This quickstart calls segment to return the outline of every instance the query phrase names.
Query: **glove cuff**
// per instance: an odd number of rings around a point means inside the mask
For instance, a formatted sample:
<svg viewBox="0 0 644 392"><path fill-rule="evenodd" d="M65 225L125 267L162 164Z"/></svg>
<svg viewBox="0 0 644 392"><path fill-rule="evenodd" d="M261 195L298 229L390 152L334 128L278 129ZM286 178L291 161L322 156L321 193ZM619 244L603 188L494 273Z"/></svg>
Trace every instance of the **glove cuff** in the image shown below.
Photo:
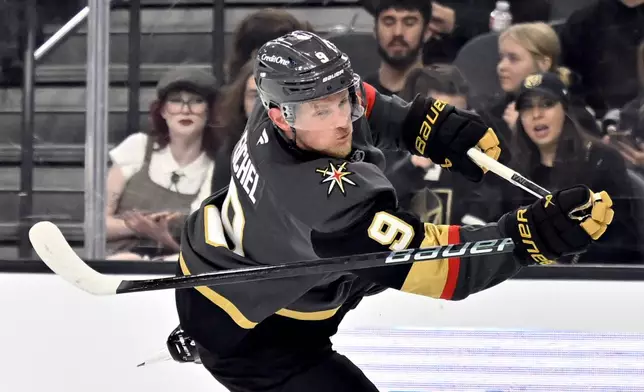
<svg viewBox="0 0 644 392"><path fill-rule="evenodd" d="M503 215L498 224L513 241L515 245L514 254L522 265L531 265L535 264L546 265L554 263L556 258L562 255L553 254L544 244L538 231L534 225L533 220L532 212L530 208L524 207Z"/></svg>

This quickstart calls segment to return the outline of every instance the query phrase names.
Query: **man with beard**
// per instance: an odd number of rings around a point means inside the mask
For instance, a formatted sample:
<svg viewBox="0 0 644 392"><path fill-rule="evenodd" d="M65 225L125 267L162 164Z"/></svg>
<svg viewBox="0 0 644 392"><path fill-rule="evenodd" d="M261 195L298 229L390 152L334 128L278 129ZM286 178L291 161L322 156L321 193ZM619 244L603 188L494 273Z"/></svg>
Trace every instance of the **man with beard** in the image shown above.
<svg viewBox="0 0 644 392"><path fill-rule="evenodd" d="M411 70L422 66L422 47L430 38L432 34L428 27L432 12L431 2L424 0L383 0L378 3L375 12L375 24L374 31L377 41L379 54L382 60L378 73L366 78L365 81L373 86L382 94L390 95L398 93L404 86L407 76Z"/></svg>

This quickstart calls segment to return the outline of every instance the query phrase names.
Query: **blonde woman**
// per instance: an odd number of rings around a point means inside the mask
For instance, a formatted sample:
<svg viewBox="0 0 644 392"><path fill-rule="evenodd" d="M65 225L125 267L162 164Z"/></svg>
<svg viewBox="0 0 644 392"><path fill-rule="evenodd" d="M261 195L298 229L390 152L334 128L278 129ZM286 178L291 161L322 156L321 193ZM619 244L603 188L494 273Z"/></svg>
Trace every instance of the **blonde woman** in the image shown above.
<svg viewBox="0 0 644 392"><path fill-rule="evenodd" d="M502 134L506 140L511 141L514 135L519 114L515 107L515 98L523 80L533 73L550 72L557 73L565 80L567 87L573 90L573 96L571 100L573 109L584 126L592 133L598 135L599 131L593 117L574 96L575 81L573 76L569 70L559 66L561 47L557 34L548 24L541 22L523 23L513 25L501 33L499 37L499 60L496 70L500 85L504 93L503 97L484 110L484 114L497 132Z"/></svg>
<svg viewBox="0 0 644 392"><path fill-rule="evenodd" d="M496 104L492 111L492 115L503 120L504 129L514 131L518 115L514 102L516 93L524 79L531 74L539 72L555 71L561 51L559 40L555 31L548 25L541 22L512 25L499 36L499 62L496 70L500 85L505 94L501 101Z"/></svg>

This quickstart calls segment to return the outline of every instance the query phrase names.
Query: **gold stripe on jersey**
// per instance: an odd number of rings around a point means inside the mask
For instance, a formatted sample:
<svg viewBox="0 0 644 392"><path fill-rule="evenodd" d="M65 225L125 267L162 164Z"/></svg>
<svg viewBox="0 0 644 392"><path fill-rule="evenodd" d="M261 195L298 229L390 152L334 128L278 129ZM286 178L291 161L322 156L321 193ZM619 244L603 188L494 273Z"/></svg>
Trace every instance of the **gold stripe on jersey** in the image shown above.
<svg viewBox="0 0 644 392"><path fill-rule="evenodd" d="M434 298L440 298L446 285L449 273L449 259L441 259L439 260L413 263L401 288L401 291L417 294ZM425 235L420 248L426 248L434 246L445 245L449 243L449 226L425 223Z"/></svg>
<svg viewBox="0 0 644 392"><path fill-rule="evenodd" d="M227 313L236 324L245 329L252 329L258 324L250 320L229 300L216 292L207 286L199 286L194 288L208 299ZM191 273L187 266L182 254L180 254L179 259L182 273L186 276L191 275Z"/></svg>
<svg viewBox="0 0 644 392"><path fill-rule="evenodd" d="M203 208L204 237L205 243L214 247L221 247L229 249L224 233L223 229L221 216L218 209L213 205L208 205ZM243 328L248 329L254 328L258 323L249 320L231 301L207 286L200 286L195 288L204 296L227 313L236 324ZM287 309L280 309L275 313L281 316L304 321L316 321L328 319L334 316L340 308L340 307L326 310L306 312ZM190 275L191 273L181 253L180 256L180 263L181 269L184 275Z"/></svg>
<svg viewBox="0 0 644 392"><path fill-rule="evenodd" d="M328 319L334 316L341 307L336 308L327 310L307 312L290 310L291 309L283 309L279 310L276 314L282 316L299 320L308 321L316 321Z"/></svg>

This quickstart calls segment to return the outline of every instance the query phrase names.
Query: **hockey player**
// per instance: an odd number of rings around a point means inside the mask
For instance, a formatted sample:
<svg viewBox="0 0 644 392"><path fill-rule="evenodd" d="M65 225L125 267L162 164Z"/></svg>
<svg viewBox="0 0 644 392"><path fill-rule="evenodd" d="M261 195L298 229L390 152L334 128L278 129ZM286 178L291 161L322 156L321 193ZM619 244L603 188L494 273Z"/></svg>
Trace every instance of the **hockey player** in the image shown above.
<svg viewBox="0 0 644 392"><path fill-rule="evenodd" d="M245 267L271 265L327 257L509 237L515 241L515 255L480 256L474 259L454 257L438 261L264 281L176 291L177 308L182 329L196 342L202 363L220 383L233 392L306 391L362 392L378 390L352 362L332 349L330 340L346 313L355 307L363 297L391 288L434 298L459 300L511 278L524 265L546 264L565 253L582 251L590 242L603 234L612 218L611 200L604 191L597 200L585 185L563 190L531 205L506 214L498 223L477 227L440 226L421 222L416 216L398 209L395 193L383 173L384 158L378 147L407 149L418 155L428 157L475 181L481 180L484 171L465 156L468 149L476 146L495 159L501 154L497 137L476 117L432 98L416 98L411 104L380 94L353 74L348 57L329 42L310 33L297 31L265 44L256 54L255 77L262 105L257 105L231 158L232 179L225 198L213 196L187 220L182 240L179 268L182 275ZM580 208L588 212L579 220L571 219L568 214Z"/></svg>

